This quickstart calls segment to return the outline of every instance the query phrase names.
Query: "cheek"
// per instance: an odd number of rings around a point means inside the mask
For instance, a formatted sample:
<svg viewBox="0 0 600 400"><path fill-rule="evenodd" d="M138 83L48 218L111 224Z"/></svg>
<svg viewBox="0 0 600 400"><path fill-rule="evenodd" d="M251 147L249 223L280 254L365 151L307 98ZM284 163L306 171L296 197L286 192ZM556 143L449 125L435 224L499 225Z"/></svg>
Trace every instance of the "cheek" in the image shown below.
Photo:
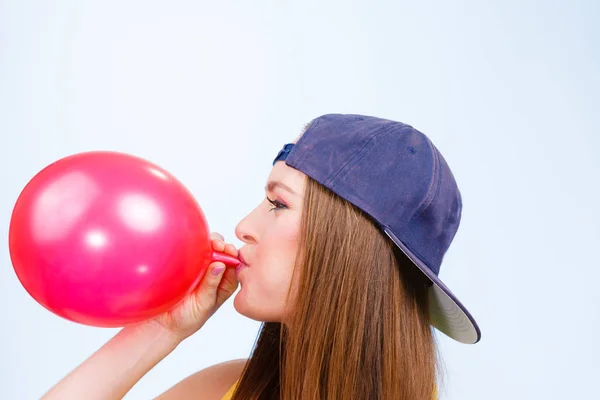
<svg viewBox="0 0 600 400"><path fill-rule="evenodd" d="M298 246L299 236L298 230L295 226L291 225L282 229L278 229L271 232L263 237L258 249L257 255L259 260L267 265L272 269L289 269L287 268L277 268L278 263L280 267L287 266L294 263Z"/></svg>
<svg viewBox="0 0 600 400"><path fill-rule="evenodd" d="M266 299L280 303L287 295L287 293L291 279L298 246L298 235L296 230L290 228L278 230L272 234L264 236L256 254L257 263L256 269L251 271L258 282L260 282L262 295Z"/></svg>

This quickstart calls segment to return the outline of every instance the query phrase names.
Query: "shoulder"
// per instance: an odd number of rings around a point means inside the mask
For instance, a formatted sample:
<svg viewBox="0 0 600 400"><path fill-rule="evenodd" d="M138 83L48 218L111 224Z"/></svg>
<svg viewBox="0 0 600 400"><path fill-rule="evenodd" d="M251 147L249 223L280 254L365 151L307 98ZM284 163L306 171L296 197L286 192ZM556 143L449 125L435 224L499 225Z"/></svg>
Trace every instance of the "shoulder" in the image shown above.
<svg viewBox="0 0 600 400"><path fill-rule="evenodd" d="M187 377L156 398L156 400L169 400L176 399L180 400L191 399L204 399L208 400L215 399L221 399L230 388L240 377L247 359L240 359L225 362L214 365L199 371Z"/></svg>

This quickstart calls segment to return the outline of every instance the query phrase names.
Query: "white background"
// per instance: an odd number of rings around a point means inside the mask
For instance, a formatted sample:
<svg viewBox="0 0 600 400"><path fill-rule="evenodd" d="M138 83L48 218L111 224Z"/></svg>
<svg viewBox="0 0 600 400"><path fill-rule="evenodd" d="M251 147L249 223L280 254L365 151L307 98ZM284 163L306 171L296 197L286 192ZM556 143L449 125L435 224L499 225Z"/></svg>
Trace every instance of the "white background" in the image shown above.
<svg viewBox="0 0 600 400"><path fill-rule="evenodd" d="M447 159L456 176L463 195L464 211L461 228L439 274L472 312L482 327L483 340L475 346L462 345L439 335L447 374L443 399L562 399L593 398L600 370L598 341L600 301L597 253L600 242L599 184L600 16L598 1L346 1L113 1L44 1L0 0L0 184L0 318L0 399L36 399L105 342L117 331L81 326L55 317L30 298L16 279L8 254L7 238L10 213L20 190L37 171L60 157L85 150L108 149L133 153L152 160L176 175L195 194L212 227L240 246L232 231L238 221L260 201L273 158L282 145L296 137L306 122L321 114L335 112L373 115L407 122L428 134ZM237 314L229 301L210 322L153 370L128 394L127 399L149 399L204 366L249 355L259 324Z"/></svg>

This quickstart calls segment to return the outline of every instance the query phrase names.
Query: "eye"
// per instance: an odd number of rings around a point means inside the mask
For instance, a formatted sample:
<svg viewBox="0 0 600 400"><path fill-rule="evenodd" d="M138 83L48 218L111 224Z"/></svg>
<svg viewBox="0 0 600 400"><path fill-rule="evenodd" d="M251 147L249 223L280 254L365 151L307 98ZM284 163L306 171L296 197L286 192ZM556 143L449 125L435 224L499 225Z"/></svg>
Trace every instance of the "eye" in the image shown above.
<svg viewBox="0 0 600 400"><path fill-rule="evenodd" d="M286 207L288 206L282 203L277 200L272 200L267 197L268 202L272 205L275 206L268 211L271 211L276 210L288 208Z"/></svg>

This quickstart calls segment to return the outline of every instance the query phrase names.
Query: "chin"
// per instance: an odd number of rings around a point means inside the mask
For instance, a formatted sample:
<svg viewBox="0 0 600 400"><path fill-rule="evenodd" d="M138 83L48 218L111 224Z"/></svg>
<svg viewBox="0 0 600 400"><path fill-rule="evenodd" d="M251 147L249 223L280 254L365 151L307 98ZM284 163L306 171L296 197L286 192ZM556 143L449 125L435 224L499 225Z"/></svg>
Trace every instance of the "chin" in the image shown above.
<svg viewBox="0 0 600 400"><path fill-rule="evenodd" d="M251 304L248 302L241 290L234 298L233 305L236 311L240 314L246 317L259 322L282 322L281 313L276 312L275 310L271 310L267 307Z"/></svg>

